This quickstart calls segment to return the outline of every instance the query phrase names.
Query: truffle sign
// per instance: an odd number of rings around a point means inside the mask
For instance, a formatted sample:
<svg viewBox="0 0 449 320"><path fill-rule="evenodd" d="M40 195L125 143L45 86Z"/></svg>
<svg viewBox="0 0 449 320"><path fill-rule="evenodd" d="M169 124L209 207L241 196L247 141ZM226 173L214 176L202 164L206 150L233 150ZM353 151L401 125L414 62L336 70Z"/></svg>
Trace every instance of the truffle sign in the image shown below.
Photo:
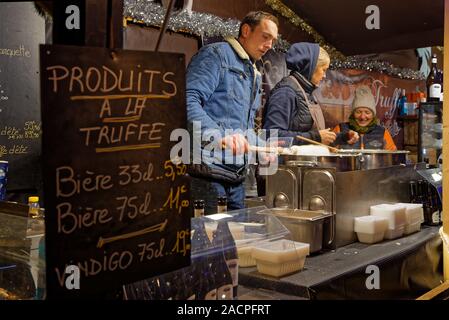
<svg viewBox="0 0 449 320"><path fill-rule="evenodd" d="M98 48L41 45L41 70L44 182L46 218L47 285L49 298L65 298L100 295L118 289L125 284L184 267L190 263L190 229L189 190L185 164L170 162L170 151L175 142L170 141L170 131L186 126L184 55ZM66 289L66 266L76 265L80 271L79 290Z"/></svg>

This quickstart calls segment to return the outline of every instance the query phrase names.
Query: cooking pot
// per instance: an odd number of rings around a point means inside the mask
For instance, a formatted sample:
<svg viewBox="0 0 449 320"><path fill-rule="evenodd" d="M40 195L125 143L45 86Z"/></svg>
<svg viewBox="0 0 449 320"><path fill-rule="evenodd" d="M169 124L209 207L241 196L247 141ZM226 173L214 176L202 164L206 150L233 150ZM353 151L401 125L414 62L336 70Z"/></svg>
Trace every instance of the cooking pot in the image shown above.
<svg viewBox="0 0 449 320"><path fill-rule="evenodd" d="M328 155L321 155L317 156L311 155L296 155L286 154L280 155L280 163L289 166L306 166L329 167L335 167L338 172L359 170L374 169L393 166L396 165L405 164L409 151L370 150L367 149L347 149L337 153L331 153Z"/></svg>
<svg viewBox="0 0 449 320"><path fill-rule="evenodd" d="M334 154L332 153L328 155L313 156L311 155L280 155L280 163L289 166L303 166L326 167L335 167L337 171L346 171L361 170L360 165L359 158L360 154Z"/></svg>
<svg viewBox="0 0 449 320"><path fill-rule="evenodd" d="M340 153L345 154L358 154L359 168L363 170L370 169L374 169L394 166L395 165L406 164L407 156L410 152L410 151L401 150L399 151L384 150L364 149L348 149L346 150L340 150Z"/></svg>

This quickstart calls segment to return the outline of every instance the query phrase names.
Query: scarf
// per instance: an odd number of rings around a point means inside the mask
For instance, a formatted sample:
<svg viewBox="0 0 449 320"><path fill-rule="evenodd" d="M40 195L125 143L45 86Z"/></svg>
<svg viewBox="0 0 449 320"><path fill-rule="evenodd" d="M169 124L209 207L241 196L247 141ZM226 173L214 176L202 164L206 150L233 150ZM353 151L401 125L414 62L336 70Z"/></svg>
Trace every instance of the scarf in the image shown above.
<svg viewBox="0 0 449 320"><path fill-rule="evenodd" d="M355 131L360 134L365 134L372 130L376 126L378 122L378 119L375 115L373 118L371 122L366 126L359 126L353 114L351 114L349 118L349 125L350 129Z"/></svg>

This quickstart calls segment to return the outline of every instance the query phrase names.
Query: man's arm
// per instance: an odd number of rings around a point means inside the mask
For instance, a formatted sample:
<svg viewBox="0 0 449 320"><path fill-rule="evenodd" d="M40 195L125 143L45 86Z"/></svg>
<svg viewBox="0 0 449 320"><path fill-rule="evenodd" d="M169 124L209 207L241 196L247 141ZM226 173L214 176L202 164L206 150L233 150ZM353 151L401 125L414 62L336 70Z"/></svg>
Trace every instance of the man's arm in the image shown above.
<svg viewBox="0 0 449 320"><path fill-rule="evenodd" d="M219 129L223 137L225 135L221 127L207 114L203 108L204 105L209 99L219 85L221 68L221 61L219 56L213 47L206 47L193 57L187 69L186 78L187 119L189 123L200 120L203 131L209 129Z"/></svg>

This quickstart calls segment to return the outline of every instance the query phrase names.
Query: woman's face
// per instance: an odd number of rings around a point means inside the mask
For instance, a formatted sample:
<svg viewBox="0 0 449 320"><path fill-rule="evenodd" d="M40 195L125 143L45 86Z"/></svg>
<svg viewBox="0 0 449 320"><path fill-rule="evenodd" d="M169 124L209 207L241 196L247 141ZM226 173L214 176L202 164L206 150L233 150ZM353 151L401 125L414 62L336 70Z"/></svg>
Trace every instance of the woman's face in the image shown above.
<svg viewBox="0 0 449 320"><path fill-rule="evenodd" d="M317 66L312 76L311 82L318 87L322 79L324 79L326 76L326 72L329 67L329 64L325 64L323 65Z"/></svg>
<svg viewBox="0 0 449 320"><path fill-rule="evenodd" d="M354 112L354 117L356 121L359 126L364 127L370 124L374 116L373 112L368 108L364 107L358 107Z"/></svg>

